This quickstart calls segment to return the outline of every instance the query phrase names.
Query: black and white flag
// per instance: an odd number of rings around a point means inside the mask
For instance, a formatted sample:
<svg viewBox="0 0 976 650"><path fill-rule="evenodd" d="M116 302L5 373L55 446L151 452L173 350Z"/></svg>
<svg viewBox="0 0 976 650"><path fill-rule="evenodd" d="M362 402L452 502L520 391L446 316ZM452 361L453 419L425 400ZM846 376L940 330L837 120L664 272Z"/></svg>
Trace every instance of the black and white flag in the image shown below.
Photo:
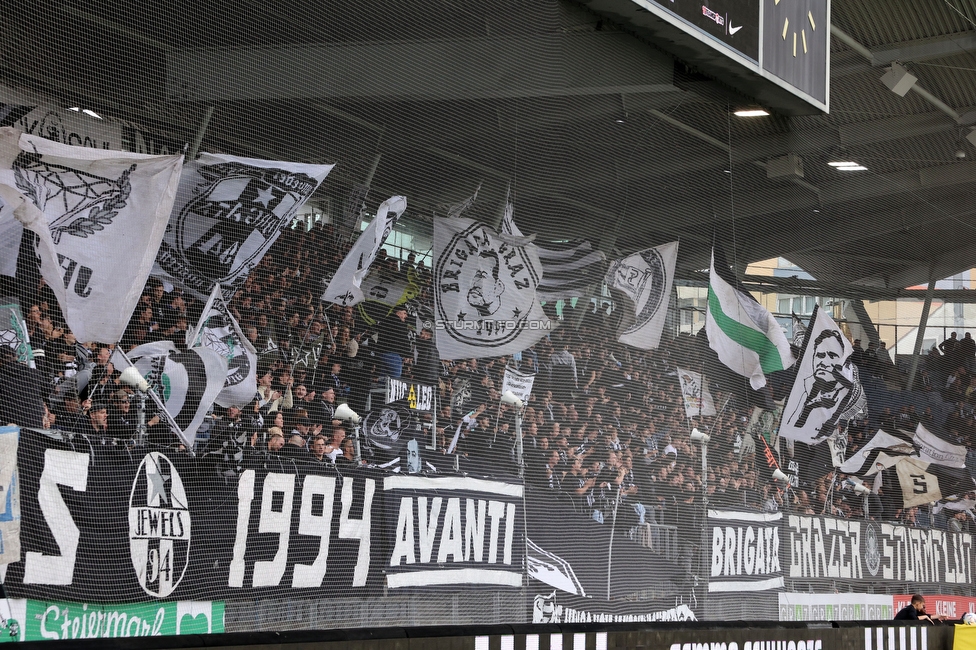
<svg viewBox="0 0 976 650"><path fill-rule="evenodd" d="M615 293L623 295L626 315L617 339L622 343L641 349L652 349L658 347L666 318L679 242L672 242L654 248L650 248L612 262L605 278L608 288Z"/></svg>
<svg viewBox="0 0 976 650"><path fill-rule="evenodd" d="M64 145L34 136L22 135L12 168L0 171L0 199L23 226L34 233L41 274L56 295L67 324L78 340L114 344L120 339L139 298L164 233L180 179L182 156L155 156ZM9 148L12 139L4 136L0 143ZM9 149L0 155L2 161L11 158Z"/></svg>
<svg viewBox="0 0 976 650"><path fill-rule="evenodd" d="M915 458L906 457L899 460L895 465L902 492L904 508L934 503L948 497L975 490L976 484L967 470L939 465Z"/></svg>
<svg viewBox="0 0 976 650"><path fill-rule="evenodd" d="M874 475L879 471L892 466L902 458L915 453L915 448L911 440L897 432L892 434L879 429L875 435L864 445L837 467L840 472L864 477Z"/></svg>
<svg viewBox="0 0 976 650"><path fill-rule="evenodd" d="M379 205L376 216L362 233L345 258L332 278L321 300L343 305L354 305L363 301L365 297L362 285L378 252L394 228L399 218L407 208L407 202L404 196L393 196Z"/></svg>
<svg viewBox="0 0 976 650"><path fill-rule="evenodd" d="M712 396L701 374L678 367L676 370L678 375L686 417L690 418L702 416L713 416L717 413Z"/></svg>
<svg viewBox="0 0 976 650"><path fill-rule="evenodd" d="M965 446L952 443L937 435L919 422L913 437L913 442L916 448L916 453L921 461L954 468L965 468L967 450Z"/></svg>
<svg viewBox="0 0 976 650"><path fill-rule="evenodd" d="M813 444L831 435L837 423L855 401L861 399L861 392L855 380L851 358L852 346L832 319L822 309L817 309L807 333L805 347L801 358L796 367L796 378L785 407L780 434L783 438Z"/></svg>
<svg viewBox="0 0 976 650"><path fill-rule="evenodd" d="M244 335L223 299L220 285L215 285L195 330L187 334L187 346L191 348L203 347L214 351L226 359L228 368L224 386L216 398L216 404L222 407L236 406L241 407L252 401L257 391L256 380L257 352L253 345Z"/></svg>
<svg viewBox="0 0 976 650"><path fill-rule="evenodd" d="M540 301L548 302L583 297L592 285L602 282L607 270L606 256L602 251L594 250L591 243L585 240L575 240L567 242L543 242L536 238L534 241L541 265L542 275L537 291L537 296ZM524 236L515 224L513 204L509 198L502 221L501 229L502 233L520 237Z"/></svg>
<svg viewBox="0 0 976 650"><path fill-rule="evenodd" d="M196 347L182 352L170 341L161 341L137 346L128 353L129 358L162 402L167 412L179 428L182 440L189 447L193 446L197 430L209 409L224 386L227 374L227 361L220 354L206 347ZM129 366L120 354L116 353L112 359L117 368L123 369Z"/></svg>
<svg viewBox="0 0 976 650"><path fill-rule="evenodd" d="M159 249L153 274L165 276L205 301L215 283L231 289L242 284L251 270L258 264L284 228L289 226L300 209L335 165L315 165L245 158L205 153L186 165L164 239Z"/></svg>
<svg viewBox="0 0 976 650"><path fill-rule="evenodd" d="M552 329L552 324L543 311L536 294L541 276L538 253L529 238L500 234L485 224L464 217L454 219L434 218L434 283L436 327L436 343L441 359L478 358L502 356L522 351L536 343Z"/></svg>

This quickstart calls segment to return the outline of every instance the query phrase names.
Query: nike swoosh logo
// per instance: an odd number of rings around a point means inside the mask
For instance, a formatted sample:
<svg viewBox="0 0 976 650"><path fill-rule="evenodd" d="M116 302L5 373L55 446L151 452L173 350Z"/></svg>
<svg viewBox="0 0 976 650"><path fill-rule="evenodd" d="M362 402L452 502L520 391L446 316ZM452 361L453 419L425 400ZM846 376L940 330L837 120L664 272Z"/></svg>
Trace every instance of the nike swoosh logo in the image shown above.
<svg viewBox="0 0 976 650"><path fill-rule="evenodd" d="M729 35L733 35L743 27L744 26L733 27L730 22L729 27Z"/></svg>

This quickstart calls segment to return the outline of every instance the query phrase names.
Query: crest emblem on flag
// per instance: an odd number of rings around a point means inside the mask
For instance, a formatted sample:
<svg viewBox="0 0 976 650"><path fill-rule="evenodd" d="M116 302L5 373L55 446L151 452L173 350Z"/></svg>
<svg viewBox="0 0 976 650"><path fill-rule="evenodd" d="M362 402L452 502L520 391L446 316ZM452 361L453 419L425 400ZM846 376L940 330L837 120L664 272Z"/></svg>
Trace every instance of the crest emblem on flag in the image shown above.
<svg viewBox="0 0 976 650"><path fill-rule="evenodd" d="M180 583L188 566L191 535L191 521L186 492L180 476L172 462L161 452L151 452L145 456L138 469L131 491L128 514L131 559L141 586L149 595L161 598L169 596Z"/></svg>
<svg viewBox="0 0 976 650"><path fill-rule="evenodd" d="M436 309L439 322L438 341L445 335L465 348L468 356L476 356L479 348L491 355L505 354L497 349L517 341L523 333L548 323L537 306L536 289L541 277L537 253L527 239L498 234L484 224L465 219L448 220L444 229L451 235L436 248L435 277ZM444 349L439 341L438 346L444 359Z"/></svg>
<svg viewBox="0 0 976 650"><path fill-rule="evenodd" d="M197 197L186 204L176 223L176 240L178 248L184 251L188 262L202 275L215 282L250 270L297 208L317 188L318 182L305 174L270 168L258 168L237 163L224 163L201 168L200 174L208 184L196 187ZM286 183L279 180L287 177Z"/></svg>
<svg viewBox="0 0 976 650"><path fill-rule="evenodd" d="M210 154L202 154L198 160L188 164L183 174L175 206L156 260L157 274L166 274L199 296L205 297L216 282L227 288L240 284L263 256L332 169L332 165L311 165Z"/></svg>
<svg viewBox="0 0 976 650"><path fill-rule="evenodd" d="M402 431L403 423L399 414L394 408L385 407L369 414L365 423L365 429L370 444L384 450L392 449L399 441Z"/></svg>
<svg viewBox="0 0 976 650"><path fill-rule="evenodd" d="M657 313L666 297L665 291L669 274L661 253L654 247L639 252L640 263L634 263L633 256L611 262L607 277L613 279L612 287L623 292L634 301L636 320L624 333L630 333L640 329Z"/></svg>

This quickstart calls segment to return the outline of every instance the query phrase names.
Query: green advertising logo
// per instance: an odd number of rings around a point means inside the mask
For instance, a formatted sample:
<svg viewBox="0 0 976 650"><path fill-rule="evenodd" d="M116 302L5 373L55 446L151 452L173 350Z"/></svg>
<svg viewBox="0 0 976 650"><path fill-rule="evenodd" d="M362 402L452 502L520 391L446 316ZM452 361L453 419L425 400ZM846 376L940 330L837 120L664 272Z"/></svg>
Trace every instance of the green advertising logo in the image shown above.
<svg viewBox="0 0 976 650"><path fill-rule="evenodd" d="M8 613L7 617L0 616L0 642L97 638L107 638L224 633L224 602L185 602L141 603L110 605L9 599L1 602L8 607L0 607L0 612Z"/></svg>

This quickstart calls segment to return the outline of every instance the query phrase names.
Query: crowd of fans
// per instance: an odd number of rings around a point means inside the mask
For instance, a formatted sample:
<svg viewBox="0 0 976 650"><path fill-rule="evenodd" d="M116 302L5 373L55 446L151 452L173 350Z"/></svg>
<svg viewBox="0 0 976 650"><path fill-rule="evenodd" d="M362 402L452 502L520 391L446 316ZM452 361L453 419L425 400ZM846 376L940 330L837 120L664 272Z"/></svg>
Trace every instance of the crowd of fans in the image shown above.
<svg viewBox="0 0 976 650"><path fill-rule="evenodd" d="M373 272L402 277L419 289L413 303L392 308L375 302L350 308L320 302L324 285L350 248L328 226L285 231L230 302L230 308L259 354L256 398L241 408L213 409L197 453L218 460L219 471L229 479L257 457L352 466L380 461L365 444L360 462L350 427L334 417L342 402L365 414L368 390L389 375L435 387L437 398L434 450L423 448L428 468L452 468L483 475L513 475L517 472L515 408L499 404L505 367L536 373L532 396L522 415L525 482L553 492L582 515L599 522L620 521L633 531L643 524L671 526L691 541L701 529L704 503L710 507L899 520L913 525L968 528L969 513L901 507L901 492L892 471L886 472L878 495L862 499L824 457L825 445L804 449L781 440L755 416L787 396L789 377L757 396L713 377L708 384L720 411L715 417L687 417L677 377L677 368L710 369L715 363L702 336L680 336L646 352L615 343L605 334L616 330L615 315L606 305L577 314L565 306L562 326L516 357L439 361L430 330L415 328L416 304L426 301L432 278L422 262L379 255ZM53 293L40 281L19 292L37 368L29 372L6 347L0 358L0 416L6 422L124 440L132 440L137 428L131 389L121 382L109 347L77 341L65 327ZM848 456L866 443L878 428L913 430L919 420L976 449L976 345L968 333L959 341L954 334L926 357L912 392L929 392L933 408L874 406L848 426ZM119 346L126 350L147 342L168 340L182 348L203 307L199 299L151 278ZM881 343L871 341L865 350L856 339L853 358L864 382L880 382L893 392L905 391L904 378ZM178 445L165 420L149 412L150 443ZM701 446L689 440L692 426L711 433L704 469ZM789 487L770 479L776 467L795 477Z"/></svg>

